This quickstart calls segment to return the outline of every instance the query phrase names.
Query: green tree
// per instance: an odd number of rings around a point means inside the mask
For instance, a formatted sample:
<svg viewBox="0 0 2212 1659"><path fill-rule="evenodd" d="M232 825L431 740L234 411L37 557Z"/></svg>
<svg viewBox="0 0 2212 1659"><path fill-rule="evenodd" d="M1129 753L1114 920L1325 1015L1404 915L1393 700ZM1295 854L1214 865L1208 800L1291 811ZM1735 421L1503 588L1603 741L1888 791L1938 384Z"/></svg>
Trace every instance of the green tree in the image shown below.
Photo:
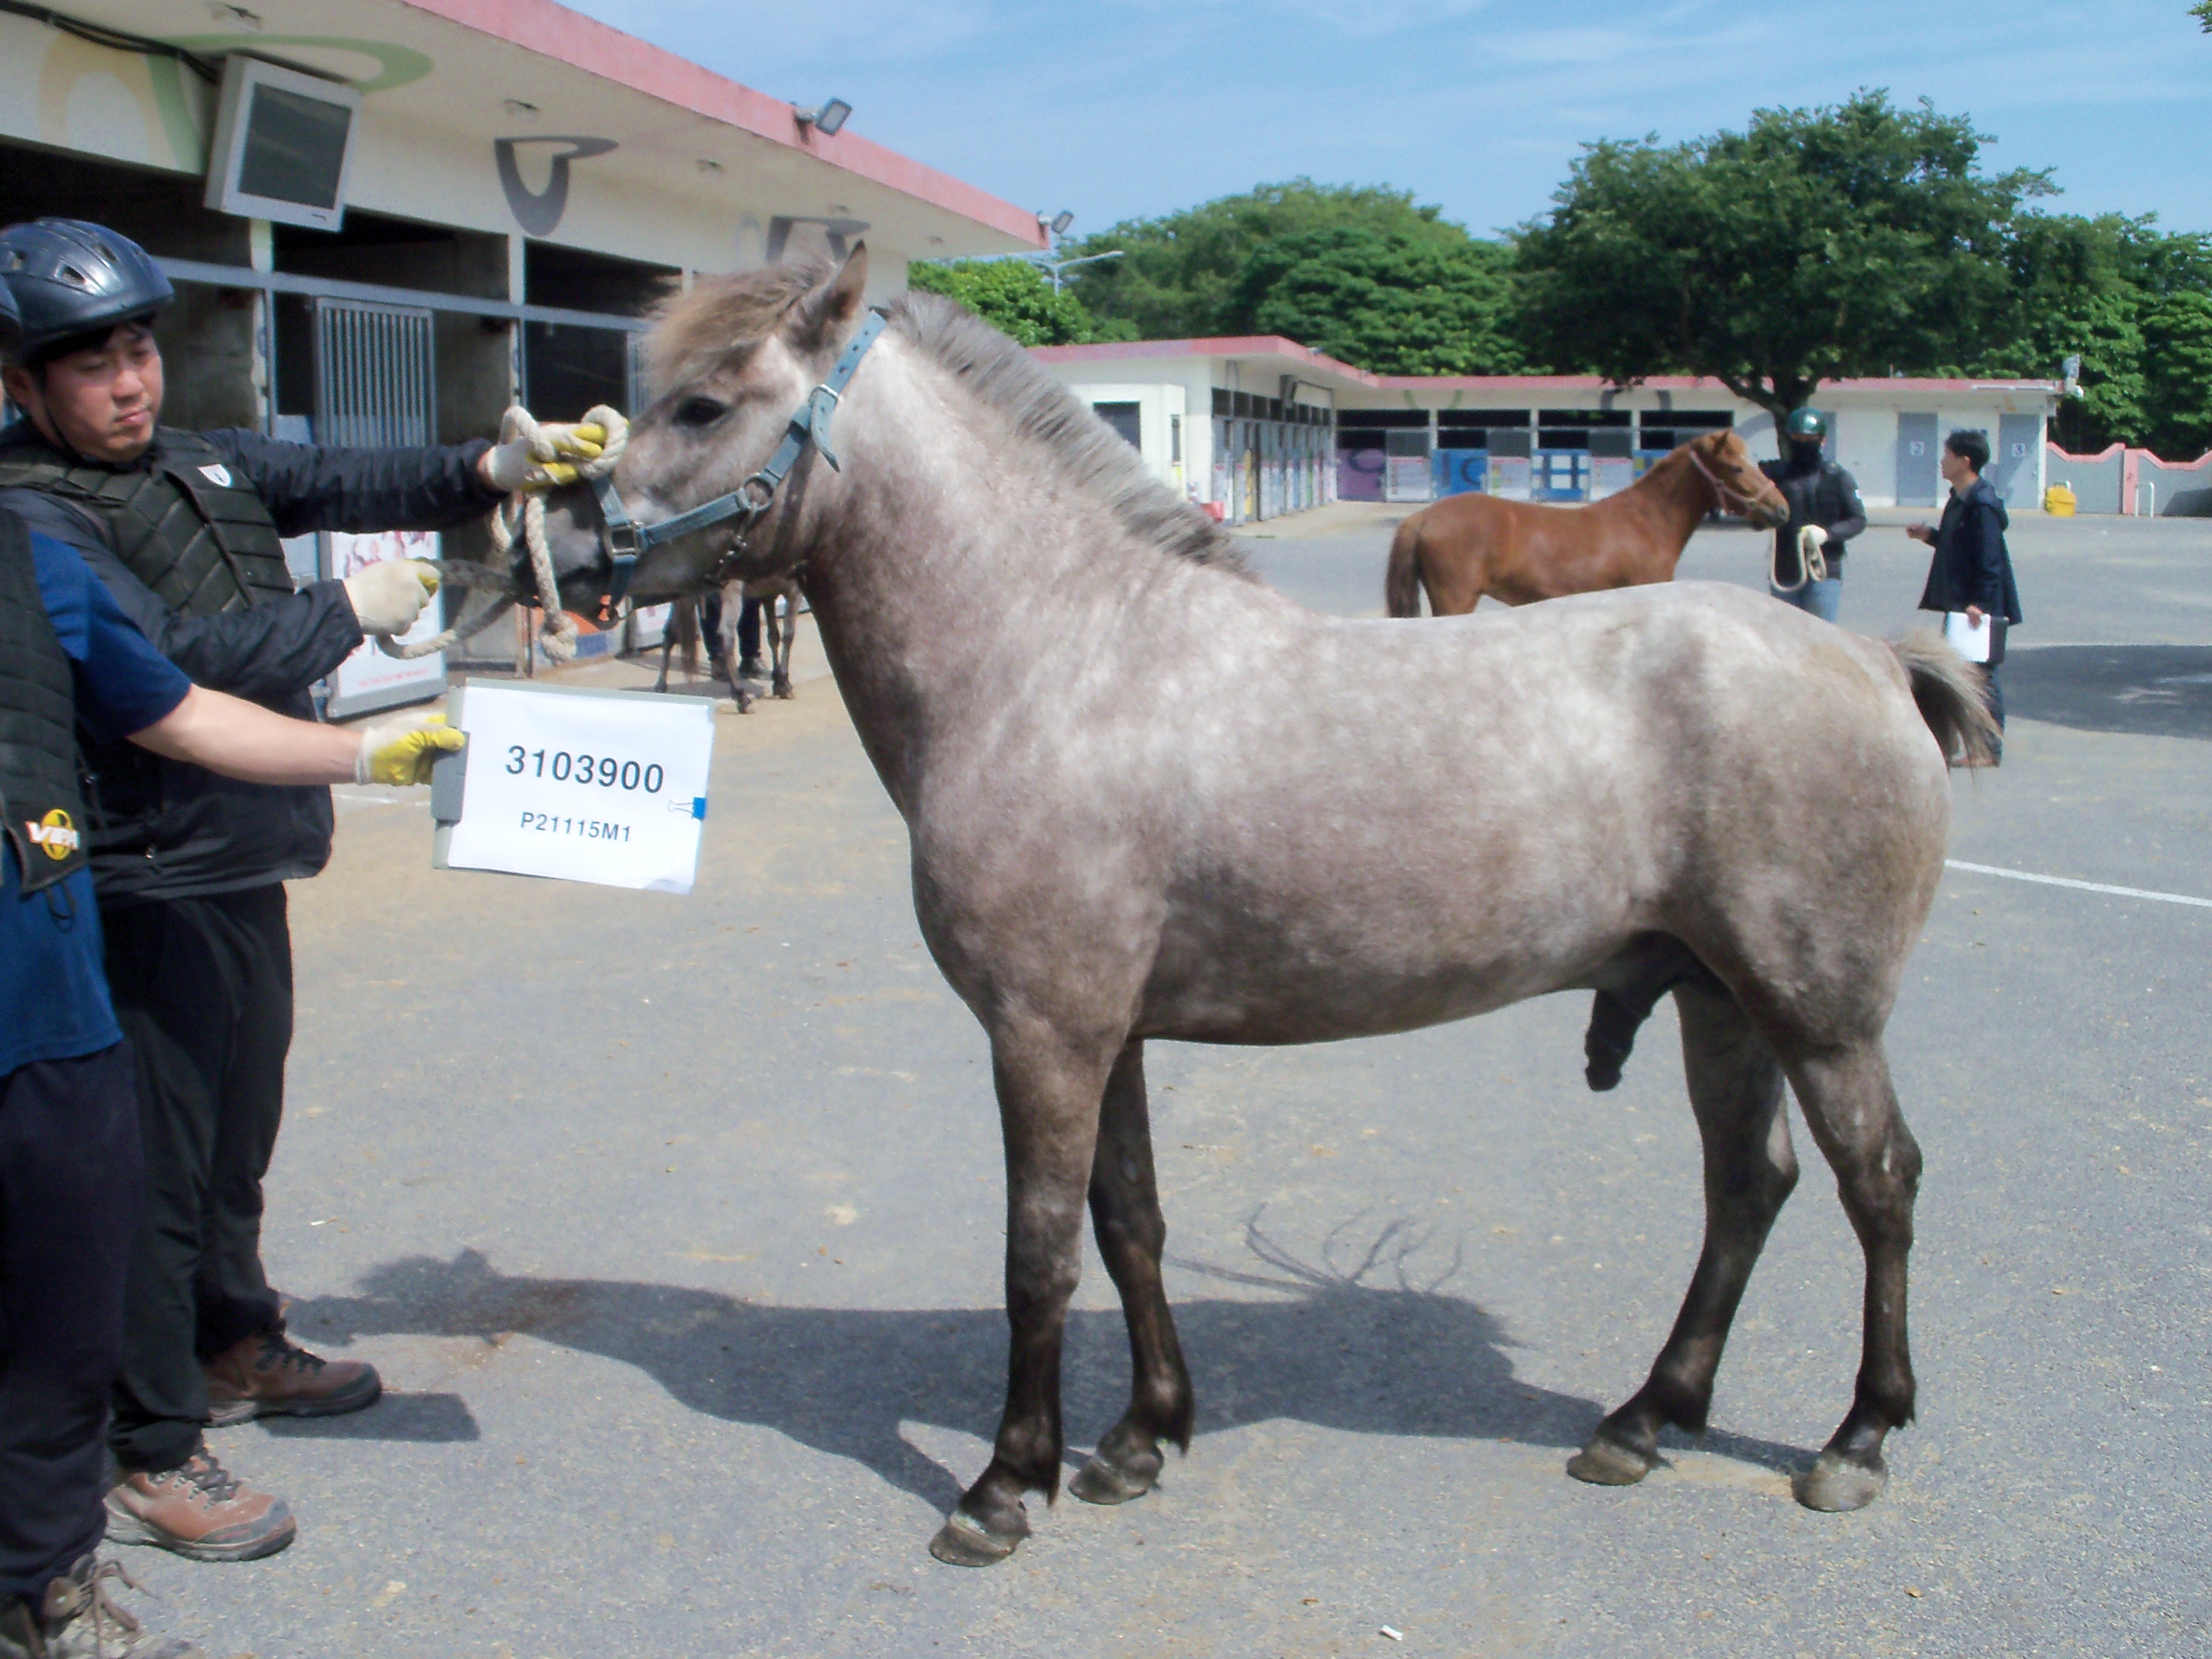
<svg viewBox="0 0 2212 1659"><path fill-rule="evenodd" d="M1990 178L1978 167L1982 137L1966 118L1893 106L1884 91L1863 91L1837 107L1756 112L1745 133L1725 132L1674 146L1605 140L1584 148L1547 219L1524 227L1519 242L1528 341L1534 354L1626 381L1664 371L1708 374L1778 416L1804 403L1825 380L1957 362L1983 351L2011 316L2006 236L2024 198L2050 192L2046 173L2021 169Z"/></svg>
<svg viewBox="0 0 2212 1659"><path fill-rule="evenodd" d="M2056 419L2054 436L2069 450L2095 451L2115 441L2148 448L2171 459L2191 459L2212 447L2212 236L2160 232L2153 218L2024 215L2014 228L2006 260L2014 283L2010 325L2000 343L1969 362L1973 374L2053 376L2067 355L2081 356L2081 397L2065 401Z"/></svg>
<svg viewBox="0 0 2212 1659"><path fill-rule="evenodd" d="M2076 452L2095 451L2118 438L2130 441L2144 428L2146 383L2138 239L2148 233L2148 222L2122 217L2033 214L2017 221L2005 256L2013 289L2008 321L1981 354L1945 353L1981 376L2056 378L2066 356L2080 356L2081 396L2063 402L2054 421L2053 437Z"/></svg>
<svg viewBox="0 0 2212 1659"><path fill-rule="evenodd" d="M1085 239L1076 252L1086 255L1118 252L1121 258L1084 268L1072 279L1094 315L1126 323L1145 339L1278 332L1376 372L1509 372L1526 362L1510 331L1513 306L1509 256L1501 245L1480 241L1407 192L1378 185L1324 185L1300 177L1152 219L1126 222Z"/></svg>
<svg viewBox="0 0 2212 1659"><path fill-rule="evenodd" d="M1025 346L1083 343L1103 338L1134 338L1134 333L1115 325L1103 326L1071 290L1055 291L1048 276L1029 260L1014 259L912 263L908 268L908 286L952 299Z"/></svg>
<svg viewBox="0 0 2212 1659"><path fill-rule="evenodd" d="M1514 335L1511 252L1503 245L1341 224L1262 242L1248 256L1223 312L1224 332L1279 334L1375 373L1399 374L1502 374L1521 372L1528 366Z"/></svg>

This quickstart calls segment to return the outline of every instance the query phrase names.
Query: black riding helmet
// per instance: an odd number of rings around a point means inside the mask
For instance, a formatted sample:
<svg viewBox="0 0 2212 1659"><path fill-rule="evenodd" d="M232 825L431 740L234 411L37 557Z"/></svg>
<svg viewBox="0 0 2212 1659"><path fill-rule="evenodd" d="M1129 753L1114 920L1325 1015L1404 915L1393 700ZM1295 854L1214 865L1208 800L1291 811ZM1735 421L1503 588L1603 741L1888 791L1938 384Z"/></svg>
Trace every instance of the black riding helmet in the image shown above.
<svg viewBox="0 0 2212 1659"><path fill-rule="evenodd" d="M1821 412L1810 407L1801 407L1788 414L1784 423L1784 429L1790 441L1795 443L1823 444L1828 434L1827 417Z"/></svg>
<svg viewBox="0 0 2212 1659"><path fill-rule="evenodd" d="M16 336L6 347L10 359L33 367L58 356L99 343L117 325L149 318L175 298L171 283L149 256L134 241L95 223L58 218L46 218L0 229L0 276L20 316Z"/></svg>

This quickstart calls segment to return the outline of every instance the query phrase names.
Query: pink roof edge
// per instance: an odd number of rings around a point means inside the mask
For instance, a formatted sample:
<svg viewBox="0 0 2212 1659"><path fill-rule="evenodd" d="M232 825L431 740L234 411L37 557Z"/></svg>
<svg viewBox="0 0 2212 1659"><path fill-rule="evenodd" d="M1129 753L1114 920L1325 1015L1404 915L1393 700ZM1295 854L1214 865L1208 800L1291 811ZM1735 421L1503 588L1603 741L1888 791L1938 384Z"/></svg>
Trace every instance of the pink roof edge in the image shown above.
<svg viewBox="0 0 2212 1659"><path fill-rule="evenodd" d="M1031 246L1046 247L1047 235L1033 213L848 131L828 137L799 125L792 106L550 0L401 0L408 6L799 151Z"/></svg>
<svg viewBox="0 0 2212 1659"><path fill-rule="evenodd" d="M1180 356L1269 356L1281 358L1346 378L1365 387L1381 391L1407 390L1589 390L1607 388L1615 384L1598 376L1532 375L1518 376L1428 376L1375 375L1281 337L1270 336L1106 343L1031 348L1032 356L1048 363L1149 360ZM1856 388L1885 387L1904 391L1984 390L2058 392L2058 381L1915 378L1869 378L1826 381L1823 386ZM1727 391L1710 376L1649 376L1622 390L1638 389Z"/></svg>

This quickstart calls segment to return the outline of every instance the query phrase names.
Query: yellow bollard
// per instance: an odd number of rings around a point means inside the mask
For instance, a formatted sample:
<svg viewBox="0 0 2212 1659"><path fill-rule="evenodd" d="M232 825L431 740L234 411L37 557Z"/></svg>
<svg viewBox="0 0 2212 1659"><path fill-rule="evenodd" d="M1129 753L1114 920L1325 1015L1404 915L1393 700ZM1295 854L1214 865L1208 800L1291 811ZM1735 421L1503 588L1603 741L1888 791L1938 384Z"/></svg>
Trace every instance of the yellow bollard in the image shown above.
<svg viewBox="0 0 2212 1659"><path fill-rule="evenodd" d="M2048 515L2059 517L2071 517L2076 514L2077 498L2069 487L2063 483L2051 485L2045 493L2044 507Z"/></svg>

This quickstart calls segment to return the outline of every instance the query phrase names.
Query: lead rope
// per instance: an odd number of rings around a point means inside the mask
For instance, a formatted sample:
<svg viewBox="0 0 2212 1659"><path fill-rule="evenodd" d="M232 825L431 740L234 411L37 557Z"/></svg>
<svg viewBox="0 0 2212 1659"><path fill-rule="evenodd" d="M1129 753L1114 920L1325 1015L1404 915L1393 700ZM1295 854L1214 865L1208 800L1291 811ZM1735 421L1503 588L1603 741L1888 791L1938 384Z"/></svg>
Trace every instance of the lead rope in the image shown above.
<svg viewBox="0 0 2212 1659"><path fill-rule="evenodd" d="M577 622L562 607L545 533L544 491L518 491L495 507L489 520L495 568L509 562L517 534L520 534L530 559L543 618L539 641L550 660L558 665L574 658L578 635ZM375 636L380 651L400 659L413 659L444 650L481 632L517 603L510 595L425 641L401 646L386 636ZM611 474L626 448L629 429L625 416L609 406L597 405L586 411L582 422L600 425L607 434L600 456L576 465L580 477L592 478ZM531 412L519 404L507 409L502 419L499 441L527 441L533 458L542 464L561 459Z"/></svg>
<svg viewBox="0 0 2212 1659"><path fill-rule="evenodd" d="M1824 542L1814 542L1813 533L1817 526L1806 526L1800 528L1796 541L1800 570L1799 580L1793 584L1784 584L1780 579L1781 547L1778 538L1771 558L1770 582L1778 593L1796 593L1811 582L1825 580L1827 574L1827 563L1822 547Z"/></svg>

